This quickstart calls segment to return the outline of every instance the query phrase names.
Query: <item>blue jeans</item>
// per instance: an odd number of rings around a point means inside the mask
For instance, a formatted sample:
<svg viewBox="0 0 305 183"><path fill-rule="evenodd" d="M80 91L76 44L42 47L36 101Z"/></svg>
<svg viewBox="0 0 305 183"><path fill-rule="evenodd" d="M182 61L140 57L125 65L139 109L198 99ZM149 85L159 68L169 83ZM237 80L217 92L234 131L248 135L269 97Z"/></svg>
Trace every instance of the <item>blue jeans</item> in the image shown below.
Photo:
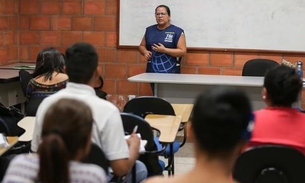
<svg viewBox="0 0 305 183"><path fill-rule="evenodd" d="M147 174L148 174L146 166L140 161L137 160L134 165L136 169L136 183L140 183L141 182L147 178ZM123 183L133 183L132 170L126 175L124 182L123 180ZM112 176L114 175L110 174L108 176L108 182L114 177Z"/></svg>
<svg viewBox="0 0 305 183"><path fill-rule="evenodd" d="M136 170L136 183L140 183L141 182L147 178L147 174L148 174L146 166L142 162L137 160L134 165ZM133 183L132 170L126 175L126 177L124 183Z"/></svg>

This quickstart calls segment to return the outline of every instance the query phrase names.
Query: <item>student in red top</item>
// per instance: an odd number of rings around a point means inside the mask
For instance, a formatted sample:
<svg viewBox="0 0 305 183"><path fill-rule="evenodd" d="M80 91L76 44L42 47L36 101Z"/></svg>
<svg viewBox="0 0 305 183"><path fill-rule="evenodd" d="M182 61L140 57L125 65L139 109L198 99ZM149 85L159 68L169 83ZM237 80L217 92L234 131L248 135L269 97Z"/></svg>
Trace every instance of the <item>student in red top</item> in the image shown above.
<svg viewBox="0 0 305 183"><path fill-rule="evenodd" d="M305 155L305 114L292 107L293 103L297 102L300 93L302 89L302 81L296 72L295 69L284 65L279 65L269 70L265 76L262 94L262 97L267 105L267 107L261 110L255 111L255 119L254 128L251 139L247 147L259 145L268 143L286 145L293 147L299 150Z"/></svg>

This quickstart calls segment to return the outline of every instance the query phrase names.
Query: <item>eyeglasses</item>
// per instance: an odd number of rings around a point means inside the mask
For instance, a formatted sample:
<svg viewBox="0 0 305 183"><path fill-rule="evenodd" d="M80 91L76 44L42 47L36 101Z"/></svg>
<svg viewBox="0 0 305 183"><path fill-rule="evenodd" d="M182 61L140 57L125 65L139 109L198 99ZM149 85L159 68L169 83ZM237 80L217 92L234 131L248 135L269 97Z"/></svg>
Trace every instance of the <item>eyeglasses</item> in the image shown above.
<svg viewBox="0 0 305 183"><path fill-rule="evenodd" d="M162 13L164 12L160 13L155 13L156 16L164 16L168 14L166 13Z"/></svg>

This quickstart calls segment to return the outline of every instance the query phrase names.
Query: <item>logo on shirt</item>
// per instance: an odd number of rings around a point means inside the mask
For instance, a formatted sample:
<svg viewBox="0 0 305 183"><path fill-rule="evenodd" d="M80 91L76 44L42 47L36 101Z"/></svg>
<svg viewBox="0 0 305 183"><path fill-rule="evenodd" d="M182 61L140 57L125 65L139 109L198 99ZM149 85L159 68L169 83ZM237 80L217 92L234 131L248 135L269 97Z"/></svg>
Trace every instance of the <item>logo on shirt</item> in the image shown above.
<svg viewBox="0 0 305 183"><path fill-rule="evenodd" d="M174 32L166 32L166 36L164 40L164 42L173 42Z"/></svg>

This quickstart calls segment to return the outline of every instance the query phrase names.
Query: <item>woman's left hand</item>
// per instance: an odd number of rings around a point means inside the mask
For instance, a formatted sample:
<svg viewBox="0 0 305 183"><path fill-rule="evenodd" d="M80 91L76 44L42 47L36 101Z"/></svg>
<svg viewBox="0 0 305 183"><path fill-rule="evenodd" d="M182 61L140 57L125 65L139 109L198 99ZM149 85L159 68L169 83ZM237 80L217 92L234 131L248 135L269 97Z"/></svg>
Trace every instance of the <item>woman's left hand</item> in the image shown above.
<svg viewBox="0 0 305 183"><path fill-rule="evenodd" d="M163 44L160 43L156 44L157 43L153 44L152 49L157 52L161 52L164 53L166 48L165 48Z"/></svg>

